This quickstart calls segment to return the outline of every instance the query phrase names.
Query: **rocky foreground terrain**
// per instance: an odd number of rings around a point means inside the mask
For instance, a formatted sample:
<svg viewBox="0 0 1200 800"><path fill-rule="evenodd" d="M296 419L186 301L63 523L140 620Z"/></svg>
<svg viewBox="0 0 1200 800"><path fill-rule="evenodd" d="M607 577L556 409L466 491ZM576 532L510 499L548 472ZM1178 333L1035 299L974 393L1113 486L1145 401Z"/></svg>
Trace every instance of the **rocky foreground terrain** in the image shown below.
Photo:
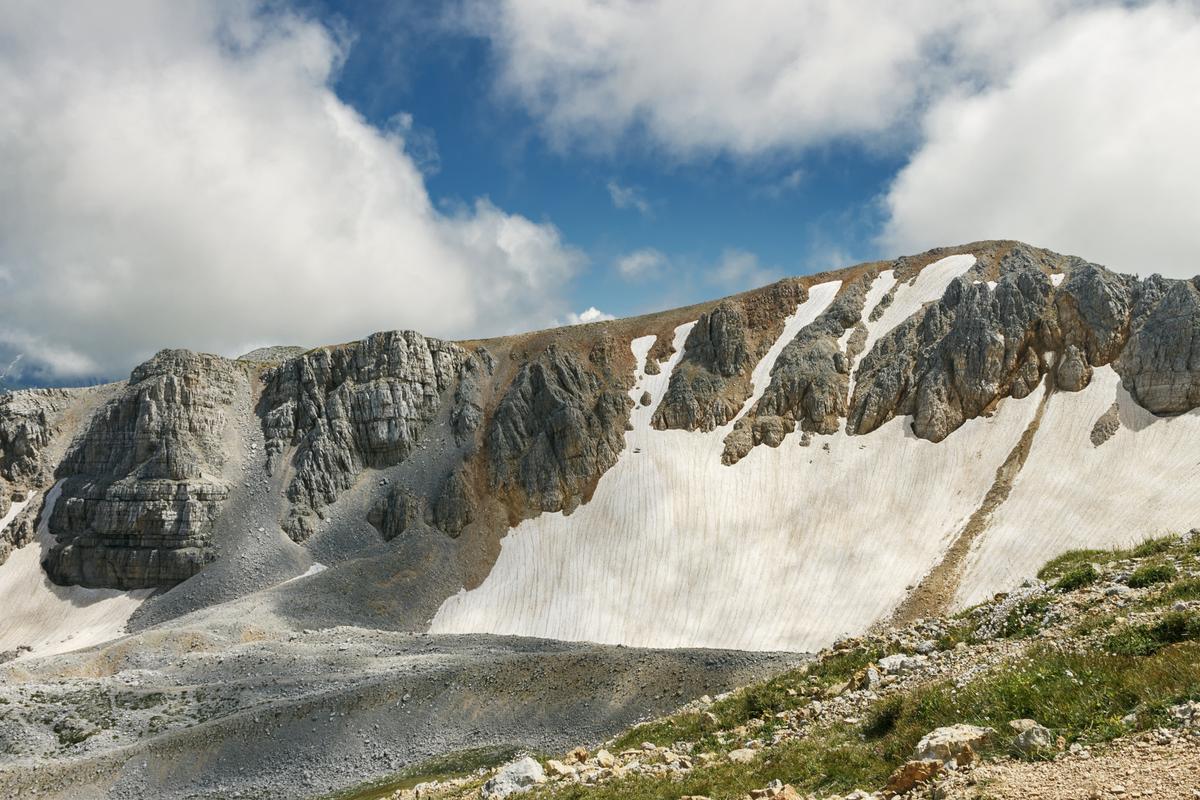
<svg viewBox="0 0 1200 800"><path fill-rule="evenodd" d="M640 724L595 748L581 746L555 754L525 755L498 768L455 777L400 779L408 788L367 785L342 797L439 798L759 798L865 800L903 796L962 800L992 798L1200 798L1200 530L1183 536L1152 540L1127 551L1078 551L1063 555L1014 591L950 617L928 619L838 642L802 667L736 691L696 700L675 714Z"/></svg>
<svg viewBox="0 0 1200 800"><path fill-rule="evenodd" d="M1046 561L1072 549L1125 547L1195 525L1200 507L1200 281L1121 275L1088 261L1013 242L990 240L786 280L736 296L644 316L478 341L447 342L400 329L314 349L271 347L235 358L164 349L113 385L18 392L0 396L0 700L0 791L67 797L227 797L322 796L346 786L428 768L431 757L488 762L517 750L593 746L644 716L771 675L838 641L951 616L1018 587Z"/></svg>

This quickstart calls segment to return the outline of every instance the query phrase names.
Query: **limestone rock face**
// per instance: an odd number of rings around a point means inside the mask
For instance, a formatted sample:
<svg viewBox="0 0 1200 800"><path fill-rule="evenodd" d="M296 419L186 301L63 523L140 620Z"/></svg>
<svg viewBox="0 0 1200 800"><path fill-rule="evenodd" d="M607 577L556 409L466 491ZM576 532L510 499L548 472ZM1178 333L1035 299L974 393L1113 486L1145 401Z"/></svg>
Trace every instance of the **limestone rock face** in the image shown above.
<svg viewBox="0 0 1200 800"><path fill-rule="evenodd" d="M968 419L978 416L1004 396L1024 397L1037 383L1029 379L1045 370L1037 361L1041 321L1052 311L1052 281L1037 270L1020 268L1002 275L994 288L960 278L950 283L944 296L885 335L862 360L850 413L850 430L867 434L895 415L912 414L915 435L939 442Z"/></svg>
<svg viewBox="0 0 1200 800"><path fill-rule="evenodd" d="M1126 388L1142 406L1157 414L1180 414L1200 405L1200 293L1192 281L1172 281L1159 302L1153 305L1132 335L1116 366Z"/></svg>
<svg viewBox="0 0 1200 800"><path fill-rule="evenodd" d="M772 369L770 383L752 410L740 419L726 440L722 463L734 464L760 443L776 448L798 424L803 431L827 434L835 432L847 412L850 365L854 353L843 352L839 340L847 330L856 326L862 317L867 281L861 280L847 286L813 323L803 328L782 350ZM852 334L850 350L854 350L854 338Z"/></svg>
<svg viewBox="0 0 1200 800"><path fill-rule="evenodd" d="M98 411L57 470L63 484L48 524L57 541L43 563L48 574L56 583L128 589L171 586L191 576L212 559L210 532L231 487L223 475L233 443L229 409L236 393L246 391L246 377L234 361L172 349L136 368L122 393Z"/></svg>
<svg viewBox="0 0 1200 800"><path fill-rule="evenodd" d="M55 416L70 404L70 391L58 389L38 389L21 391L0 395L0 480L14 486L38 486L44 483L54 471L54 465L47 463L42 454L56 430Z"/></svg>
<svg viewBox="0 0 1200 800"><path fill-rule="evenodd" d="M783 281L752 297L738 297L724 300L709 312L701 315L684 342L684 354L671 377L666 394L656 410L652 423L656 428L709 431L727 423L735 417L750 394L750 373L782 331L785 318L807 297L806 290L797 283Z"/></svg>
<svg viewBox="0 0 1200 800"><path fill-rule="evenodd" d="M295 473L286 490L293 507L282 527L298 542L310 536L321 510L352 485L364 467L381 468L398 464L408 456L421 433L437 414L444 395L471 356L460 346L405 331L380 333L352 345L311 351L278 367L269 374L260 408L273 469L280 467L289 448L296 448L290 462ZM454 420L455 431L466 436L480 423L481 411L466 389Z"/></svg>
<svg viewBox="0 0 1200 800"><path fill-rule="evenodd" d="M590 495L597 480L617 459L624 446L624 430L632 403L623 388L594 364L595 371L566 349L553 346L520 368L498 404L486 436L490 483L516 517L535 511L571 511Z"/></svg>

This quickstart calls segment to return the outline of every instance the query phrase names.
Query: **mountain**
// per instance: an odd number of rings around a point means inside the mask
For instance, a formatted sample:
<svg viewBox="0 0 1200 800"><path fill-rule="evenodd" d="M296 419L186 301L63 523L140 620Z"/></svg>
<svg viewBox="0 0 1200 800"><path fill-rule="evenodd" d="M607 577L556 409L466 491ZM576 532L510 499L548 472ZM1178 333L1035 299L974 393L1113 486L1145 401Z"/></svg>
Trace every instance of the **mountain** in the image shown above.
<svg viewBox="0 0 1200 800"><path fill-rule="evenodd" d="M1196 281L1133 277L1021 243L988 241L786 280L722 300L640 317L477 341L447 342L403 330L311 350L272 348L234 359L167 349L132 371L129 381L84 389L22 391L0 397L0 651L7 651L6 675L96 676L106 697L130 670L146 671L155 694L174 698L151 738L124 716L67 745L50 722L44 748L26 727L0 726L0 745L19 784L31 764L66 781L81 758L130 797L208 778L183 767L181 753L204 754L221 780L257 785L233 768L267 760L282 771L295 764L278 743L348 714L337 733L302 738L339 744L310 770L312 791L334 789L350 769L375 774L466 745L567 745L580 730L604 737L646 713L765 674L844 637L961 610L1012 588L1067 549L1123 546L1194 525L1200 503L1192 487L1200 470L1200 290ZM414 691L396 676L402 664L424 685L500 681L495 710L419 741L378 760L346 730ZM512 705L532 689L504 675L543 674L547 647L574 666L543 718L513 719ZM584 702L595 687L640 669L648 678L619 691L619 709ZM261 707L285 720L248 741L247 707ZM211 708L164 686L220 686ZM158 755L156 776L128 772L148 747ZM366 684L378 702L352 715L345 705ZM204 724L222 731L215 755L196 733ZM217 653L243 650L250 661L213 662ZM335 690L321 681L332 668L345 677ZM678 696L656 683L671 674ZM512 664L492 676L488 662Z"/></svg>

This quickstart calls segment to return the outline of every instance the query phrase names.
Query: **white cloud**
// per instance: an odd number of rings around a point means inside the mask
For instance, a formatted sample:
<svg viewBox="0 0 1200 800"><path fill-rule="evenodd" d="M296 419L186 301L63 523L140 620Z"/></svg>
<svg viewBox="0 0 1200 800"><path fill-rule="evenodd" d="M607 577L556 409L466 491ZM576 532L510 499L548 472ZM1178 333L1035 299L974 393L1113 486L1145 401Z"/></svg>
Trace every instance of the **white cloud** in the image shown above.
<svg viewBox="0 0 1200 800"><path fill-rule="evenodd" d="M885 199L891 216L883 241L897 253L983 238L1016 238L1086 257L1121 270L1189 277L1200 271L1200 66L1200 6L1160 3L1140 9L1109 9L1075 17L1056 26L1004 84L978 94L949 97L932 109L925 122L925 142L896 179Z"/></svg>
<svg viewBox="0 0 1200 800"><path fill-rule="evenodd" d="M613 320L617 318L613 315L602 311L592 306L580 313L568 313L566 320L563 324L568 325L574 325Z"/></svg>
<svg viewBox="0 0 1200 800"><path fill-rule="evenodd" d="M606 186L613 204L617 209L633 209L645 217L652 217L652 206L638 187L623 186L614 180L609 180Z"/></svg>
<svg viewBox="0 0 1200 800"><path fill-rule="evenodd" d="M777 149L794 150L845 136L864 137L885 131L910 118L928 99L950 86L982 80L1005 70L1023 51L1023 42L1071 6L1088 4L1091 0L903 0L881 3L876 0L757 0L751 5L709 0L468 0L468 26L491 40L500 59L500 89L523 103L540 119L551 138L560 143L606 148L631 131L640 131L682 158L719 150L747 157Z"/></svg>
<svg viewBox="0 0 1200 800"><path fill-rule="evenodd" d="M779 279L782 275L778 269L762 266L756 254L737 248L729 248L724 251L720 260L713 268L706 273L709 282L730 292L737 292L765 285Z"/></svg>
<svg viewBox="0 0 1200 800"><path fill-rule="evenodd" d="M639 249L618 258L615 264L617 272L623 279L631 281L650 278L659 274L668 264L668 259L661 251L650 247Z"/></svg>
<svg viewBox="0 0 1200 800"><path fill-rule="evenodd" d="M6 278L0 297L0 348L23 353L44 376L115 375L163 345L229 352L248 341L313 344L357 338L377 329L409 327L437 335L462 336L505 332L562 315L561 289L581 265L581 254L564 245L556 228L503 212L485 199L448 215L435 209L404 139L412 120L381 132L340 101L329 88L345 46L324 27L268 3L188 0L136 0L80 3L17 3L0 15L0 262Z"/></svg>

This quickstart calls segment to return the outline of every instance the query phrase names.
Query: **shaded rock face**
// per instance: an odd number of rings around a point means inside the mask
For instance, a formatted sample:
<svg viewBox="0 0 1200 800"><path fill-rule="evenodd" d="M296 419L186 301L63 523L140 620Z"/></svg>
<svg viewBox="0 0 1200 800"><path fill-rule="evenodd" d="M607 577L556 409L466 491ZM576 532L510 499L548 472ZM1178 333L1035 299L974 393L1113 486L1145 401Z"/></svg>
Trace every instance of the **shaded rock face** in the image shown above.
<svg viewBox="0 0 1200 800"><path fill-rule="evenodd" d="M42 566L56 583L127 589L171 586L191 576L211 560L210 533L231 488L224 476L229 452L235 450L230 410L235 395L246 390L246 375L233 362L217 357L176 350L164 351L134 370L124 391L95 414L88 429L73 444L57 473L63 484L48 523L56 539Z"/></svg>
<svg viewBox="0 0 1200 800"><path fill-rule="evenodd" d="M52 439L60 433L60 415L72 402L70 390L52 389L21 390L0 395L0 518L9 513L13 503L23 500L33 491L50 484L54 469L46 451ZM0 532L0 564L4 563L12 551L34 541L37 504L29 504Z"/></svg>
<svg viewBox="0 0 1200 800"><path fill-rule="evenodd" d="M605 354L594 351L588 363L563 348L552 346L535 359L520 368L498 404L486 436L489 484L509 509L514 522L529 513L541 511L571 511L590 496L599 477L615 463L624 445L624 432L632 402L625 393L624 379L611 374Z"/></svg>
<svg viewBox="0 0 1200 800"><path fill-rule="evenodd" d="M394 486L376 502L368 514L368 520L379 532L385 541L390 541L410 530L419 523L434 527L452 537L457 537L475 516L476 499L464 467L460 465L446 477L431 503L423 495L401 486Z"/></svg>
<svg viewBox="0 0 1200 800"><path fill-rule="evenodd" d="M1140 326L1133 332L1117 365L1125 387L1141 405L1156 414L1179 414L1200 406L1200 292L1192 281L1173 281L1157 303L1142 317Z"/></svg>
<svg viewBox="0 0 1200 800"><path fill-rule="evenodd" d="M468 362L473 373L483 368L460 346L406 331L376 334L350 346L314 350L285 363L269 374L260 407L272 469L280 468L288 448L296 448L290 464L295 472L286 490L292 506L282 526L294 540L302 541L312 533L322 510L353 485L363 468L381 468L398 464L408 456L422 431L437 416L443 396ZM482 412L469 387L460 391L452 423L457 433L468 437L481 421Z"/></svg>
<svg viewBox="0 0 1200 800"><path fill-rule="evenodd" d="M671 376L666 394L656 410L652 423L655 428L710 431L732 420L750 395L750 374L782 331L785 319L807 296L806 290L796 282L783 281L757 295L725 299L711 311L700 316L685 341L684 353Z"/></svg>

